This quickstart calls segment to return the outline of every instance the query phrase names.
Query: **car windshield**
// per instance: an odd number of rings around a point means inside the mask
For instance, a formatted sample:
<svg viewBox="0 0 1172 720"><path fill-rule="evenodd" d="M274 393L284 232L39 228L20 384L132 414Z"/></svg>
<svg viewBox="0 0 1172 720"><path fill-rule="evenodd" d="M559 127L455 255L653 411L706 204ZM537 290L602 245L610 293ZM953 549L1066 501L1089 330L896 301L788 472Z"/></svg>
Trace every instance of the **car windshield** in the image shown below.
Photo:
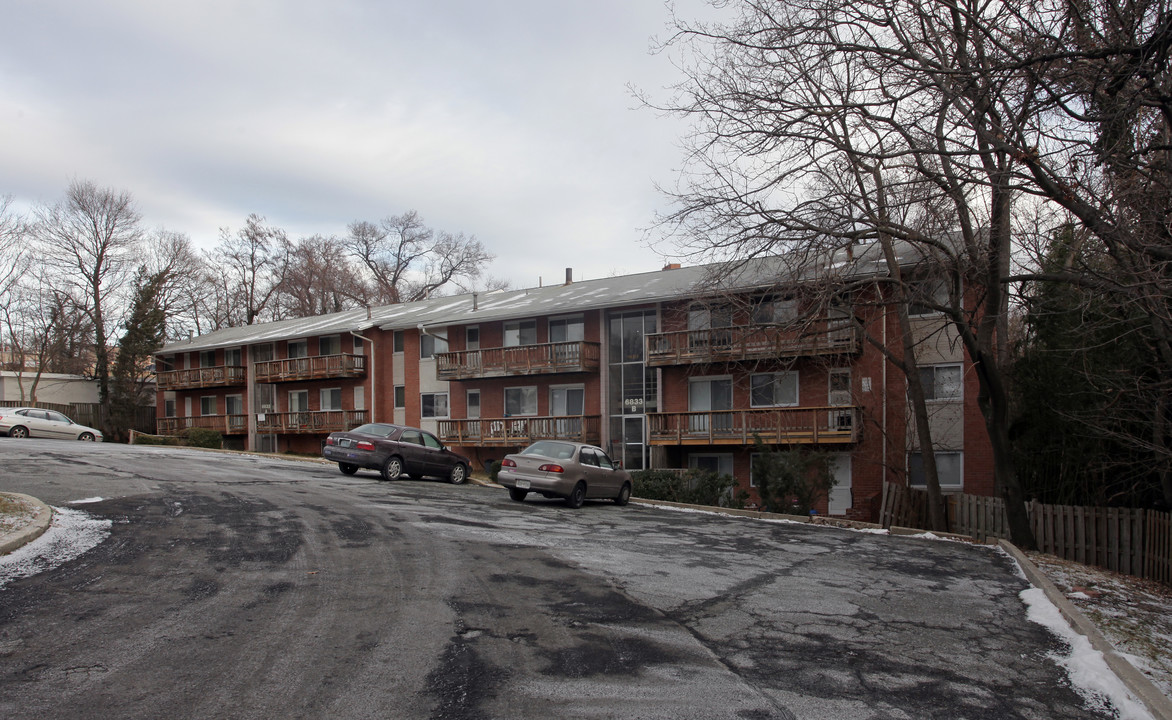
<svg viewBox="0 0 1172 720"><path fill-rule="evenodd" d="M369 423L354 428L351 432L361 434L372 435L382 437L389 437L397 428L396 426L382 423Z"/></svg>
<svg viewBox="0 0 1172 720"><path fill-rule="evenodd" d="M537 441L526 448L520 453L523 455L536 455L558 459L571 459L574 453L575 446L568 443L553 441Z"/></svg>

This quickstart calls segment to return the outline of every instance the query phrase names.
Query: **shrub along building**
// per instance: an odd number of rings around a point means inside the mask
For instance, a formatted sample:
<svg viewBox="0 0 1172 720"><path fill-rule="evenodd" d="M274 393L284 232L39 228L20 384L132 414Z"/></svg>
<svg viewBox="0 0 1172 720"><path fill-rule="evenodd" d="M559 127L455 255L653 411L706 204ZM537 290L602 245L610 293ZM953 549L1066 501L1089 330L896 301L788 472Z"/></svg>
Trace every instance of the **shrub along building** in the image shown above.
<svg viewBox="0 0 1172 720"><path fill-rule="evenodd" d="M864 519L874 517L883 480L922 485L921 458L909 417L905 379L876 347L899 333L893 306L874 299L821 311L801 282L778 283L785 272L774 260L759 260L723 274L719 291L712 283L715 266L684 268L672 264L657 272L574 282L568 269L564 285L462 295L223 330L163 347L157 354L159 434L174 435L196 426L221 431L226 446L261 451L317 453L326 434L375 420L426 428L481 467L538 439L557 438L599 444L627 468L703 468L733 475L753 501L755 438L772 447L816 449L830 453L837 485L818 512ZM969 361L938 315L912 309L918 361L929 404L935 454L943 490L992 494L991 452L976 403L976 380Z"/></svg>

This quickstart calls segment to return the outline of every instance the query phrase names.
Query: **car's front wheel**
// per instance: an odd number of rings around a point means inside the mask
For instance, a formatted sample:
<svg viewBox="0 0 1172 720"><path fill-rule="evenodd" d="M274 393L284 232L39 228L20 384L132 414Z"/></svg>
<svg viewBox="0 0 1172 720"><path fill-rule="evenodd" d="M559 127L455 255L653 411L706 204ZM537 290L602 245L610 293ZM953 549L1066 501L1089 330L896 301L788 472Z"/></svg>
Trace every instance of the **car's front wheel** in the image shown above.
<svg viewBox="0 0 1172 720"><path fill-rule="evenodd" d="M13 438L25 438L29 437L29 433L28 429L23 426L15 426L9 430L9 436Z"/></svg>
<svg viewBox="0 0 1172 720"><path fill-rule="evenodd" d="M392 455L384 464L381 471L383 479L389 481L397 480L403 473L403 467L402 460L398 457Z"/></svg>
<svg viewBox="0 0 1172 720"><path fill-rule="evenodd" d="M527 490L516 488L510 488L509 493L512 500L519 502L523 502L526 498L528 494Z"/></svg>
<svg viewBox="0 0 1172 720"><path fill-rule="evenodd" d="M355 475L359 468L356 464L347 463L343 462L339 462L338 465L340 472L346 475Z"/></svg>
<svg viewBox="0 0 1172 720"><path fill-rule="evenodd" d="M614 501L616 505L623 506L628 504L632 490L630 483L624 483L617 497L616 496Z"/></svg>
<svg viewBox="0 0 1172 720"><path fill-rule="evenodd" d="M463 463L459 463L450 470L449 481L453 484L461 484L466 483L468 471L467 467Z"/></svg>
<svg viewBox="0 0 1172 720"><path fill-rule="evenodd" d="M572 490L569 496L566 497L564 502L569 507L575 509L580 508L584 503L586 495L586 486L584 482L579 481Z"/></svg>
<svg viewBox="0 0 1172 720"><path fill-rule="evenodd" d="M79 441L95 442L95 436L91 433L87 432L81 434L78 438Z"/></svg>

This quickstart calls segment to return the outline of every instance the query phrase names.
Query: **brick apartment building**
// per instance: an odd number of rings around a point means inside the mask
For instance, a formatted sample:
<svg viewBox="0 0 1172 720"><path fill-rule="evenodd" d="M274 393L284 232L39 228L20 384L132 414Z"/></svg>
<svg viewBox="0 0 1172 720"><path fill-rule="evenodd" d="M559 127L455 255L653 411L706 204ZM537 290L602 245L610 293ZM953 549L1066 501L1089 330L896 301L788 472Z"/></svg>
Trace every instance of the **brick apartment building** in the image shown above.
<svg viewBox="0 0 1172 720"><path fill-rule="evenodd" d="M159 434L177 434L196 426L223 432L227 446L260 451L317 453L326 434L376 420L423 427L481 466L544 437L599 443L627 469L704 467L732 474L751 495L755 435L771 446L813 446L832 453L837 486L820 512L869 520L884 481L920 483L919 453L907 406L905 378L865 336L899 345L894 309L874 300L811 319L803 298L777 292L777 265L753 263L719 294L711 290L712 267L666 267L661 271L573 283L527 289L455 296L223 330L163 347L157 354ZM912 318L942 488L992 494L991 452L977 405L977 382L969 360L938 316L923 312Z"/></svg>

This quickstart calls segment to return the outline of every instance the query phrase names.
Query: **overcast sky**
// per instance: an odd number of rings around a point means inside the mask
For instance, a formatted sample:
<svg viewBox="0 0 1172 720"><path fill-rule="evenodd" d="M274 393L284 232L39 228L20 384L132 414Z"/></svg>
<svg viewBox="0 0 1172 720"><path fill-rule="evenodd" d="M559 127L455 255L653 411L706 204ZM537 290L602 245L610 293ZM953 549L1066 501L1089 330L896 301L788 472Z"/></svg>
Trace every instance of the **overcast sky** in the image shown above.
<svg viewBox="0 0 1172 720"><path fill-rule="evenodd" d="M203 247L214 245L221 227L237 229L255 212L296 238L318 233L344 235L347 223L417 210L432 228L475 235L497 258L488 271L518 287L561 281L568 266L582 279L659 269L672 248L651 249L642 241L656 210L668 207L654 184L674 185L685 124L640 107L629 84L663 97L664 87L680 80L670 55L649 53L653 38L664 39L670 15L662 0L186 0L0 0L6 32L0 55L0 195L13 195L19 208L58 201L73 178L132 192L148 225L185 233ZM705 11L701 0L676 0L683 18Z"/></svg>

